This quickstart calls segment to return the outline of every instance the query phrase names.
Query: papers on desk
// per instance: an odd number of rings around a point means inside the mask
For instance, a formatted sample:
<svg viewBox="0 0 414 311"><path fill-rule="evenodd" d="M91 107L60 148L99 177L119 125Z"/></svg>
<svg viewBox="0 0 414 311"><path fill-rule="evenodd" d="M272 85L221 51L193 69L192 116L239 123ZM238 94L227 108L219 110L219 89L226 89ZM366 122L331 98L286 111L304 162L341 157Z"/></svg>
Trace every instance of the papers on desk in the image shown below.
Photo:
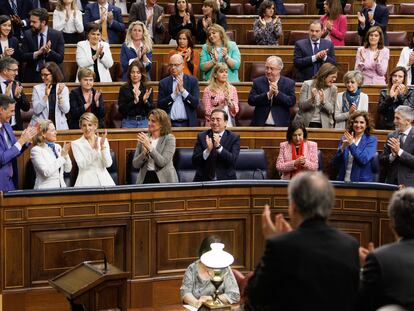
<svg viewBox="0 0 414 311"><path fill-rule="evenodd" d="M197 308L190 305L186 305L188 304L182 306L184 307L184 308L190 311L197 311L198 309Z"/></svg>

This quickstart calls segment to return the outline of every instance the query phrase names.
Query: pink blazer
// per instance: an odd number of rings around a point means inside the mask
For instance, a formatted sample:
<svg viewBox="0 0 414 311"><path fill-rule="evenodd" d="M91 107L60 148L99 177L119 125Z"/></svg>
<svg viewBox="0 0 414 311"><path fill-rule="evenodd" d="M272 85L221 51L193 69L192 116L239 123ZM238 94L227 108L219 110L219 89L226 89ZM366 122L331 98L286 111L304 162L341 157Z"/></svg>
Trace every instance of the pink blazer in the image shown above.
<svg viewBox="0 0 414 311"><path fill-rule="evenodd" d="M210 118L211 112L221 104L222 104L225 98L225 95L223 91L219 91L217 94L213 94L210 90L210 86L207 86L204 91L202 101L204 106L205 114L205 126L210 126ZM234 118L237 114L239 110L238 100L238 96L236 88L232 84L230 87L230 93L229 95L234 105L233 109L229 110L230 116Z"/></svg>
<svg viewBox="0 0 414 311"><path fill-rule="evenodd" d="M281 179L287 180L291 179L291 172L295 170L294 164L294 160L292 160L292 151L290 143L286 141L281 143L280 144L280 149L276 164L276 168L278 172L282 173ZM317 144L316 142L309 141L305 141L304 146L304 154L306 161L304 167L305 170L310 170L315 171L318 169L318 165Z"/></svg>
<svg viewBox="0 0 414 311"><path fill-rule="evenodd" d="M381 49L377 60L376 62L373 58L373 53L369 54L369 49L363 47L359 47L356 55L355 70L359 70L362 72L364 79L364 85L386 85L386 80L385 76L387 72L388 64L390 56L390 50L385 47ZM366 55L366 59L361 58L361 50L365 50Z"/></svg>
<svg viewBox="0 0 414 311"><path fill-rule="evenodd" d="M346 45L344 40L347 29L347 20L346 15L339 15L334 21L333 19L332 28L332 29L330 33L330 38L334 46L342 46ZM324 15L320 17L320 21L325 25L328 19L328 15Z"/></svg>

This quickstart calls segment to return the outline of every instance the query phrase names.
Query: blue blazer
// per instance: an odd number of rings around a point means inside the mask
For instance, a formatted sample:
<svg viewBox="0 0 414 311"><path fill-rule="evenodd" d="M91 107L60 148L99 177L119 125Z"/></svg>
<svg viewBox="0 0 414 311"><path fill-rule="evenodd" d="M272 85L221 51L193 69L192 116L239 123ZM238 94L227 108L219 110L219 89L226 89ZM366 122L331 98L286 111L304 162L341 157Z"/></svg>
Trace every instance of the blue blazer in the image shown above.
<svg viewBox="0 0 414 311"><path fill-rule="evenodd" d="M123 78L122 76L123 82L127 80L126 74L129 66L129 61L130 59L134 59L138 56L136 52L133 48L127 47L126 43L123 43L121 48L120 61L122 66L123 74ZM147 73L147 79L150 80L150 75L152 64L152 51L151 51L146 54L147 57L151 62L145 66L145 69Z"/></svg>
<svg viewBox="0 0 414 311"><path fill-rule="evenodd" d="M341 151L341 146L344 138L342 137L339 143L338 151L337 152L333 159L333 165L339 168L339 172L336 180L344 181L346 169L348 163L349 153L354 157L352 167L351 174L350 178L352 182L367 182L374 181L374 177L371 163L376 154L377 150L377 138L372 135L368 135L364 134L361 139L358 145L353 144L345 148L344 152Z"/></svg>
<svg viewBox="0 0 414 311"><path fill-rule="evenodd" d="M109 43L114 44L121 43L119 33L125 32L125 24L123 23L121 11L118 7L114 6L115 5L108 4L108 11L113 13L113 21L111 25L107 25ZM85 29L86 29L87 24L95 21L100 19L100 14L99 7L98 3L94 2L96 3L91 3L86 6L85 12L83 17L83 21Z"/></svg>
<svg viewBox="0 0 414 311"><path fill-rule="evenodd" d="M240 137L228 130L225 130L221 139L220 143L223 148L221 153L216 152L215 149L211 152L208 158L205 161L202 154L207 147L206 140L207 135L212 138L213 134L212 130L208 130L198 134L196 144L193 151L192 161L193 165L196 169L196 174L193 181L207 181L211 180L210 175L210 170L214 171L218 181L219 180L233 180L237 179L235 170L235 166L240 150Z"/></svg>
<svg viewBox="0 0 414 311"><path fill-rule="evenodd" d="M314 75L314 71L312 59L313 51L313 46L312 46L309 38L299 40L295 43L294 52L294 63L296 70L296 81L303 81L312 79ZM319 69L323 63L328 62L334 64L336 63L336 59L333 45L331 41L323 39L320 39L319 50L328 49L328 52L326 61L320 60L316 62Z"/></svg>
<svg viewBox="0 0 414 311"><path fill-rule="evenodd" d="M12 147L8 147L3 135L0 135L0 191L9 191L17 189L18 184L17 157L24 151L26 146L23 146L20 152L17 147L14 146L17 140L9 123L4 123L3 126L8 135L9 141Z"/></svg>
<svg viewBox="0 0 414 311"><path fill-rule="evenodd" d="M183 82L185 90L187 90L189 94L183 101L189 122L190 127L194 126L198 126L198 123L196 110L199 103L199 90L198 81L195 77L184 74L183 77ZM158 100L157 107L164 110L169 114L170 114L171 109L174 102L171 96L172 92L173 81L173 77L170 75L159 82Z"/></svg>
<svg viewBox="0 0 414 311"><path fill-rule="evenodd" d="M363 29L358 22L358 33L361 37L362 41L364 40L366 34L369 29L370 28L374 26L380 26L384 34L384 44L388 46L387 27L389 16L389 12L386 6L377 4L375 9L373 18L375 21L374 25L371 25L368 21L368 10L369 9L365 8L360 12L365 16L367 23L366 21L365 26Z"/></svg>
<svg viewBox="0 0 414 311"><path fill-rule="evenodd" d="M289 125L291 117L289 108L294 106L296 102L295 89L295 82L287 77L281 76L278 82L278 95L269 100L266 93L269 91L269 82L265 75L257 78L253 81L253 85L248 98L248 105L255 107L254 114L251 125L254 126L264 126L270 110L276 126L284 127Z"/></svg>

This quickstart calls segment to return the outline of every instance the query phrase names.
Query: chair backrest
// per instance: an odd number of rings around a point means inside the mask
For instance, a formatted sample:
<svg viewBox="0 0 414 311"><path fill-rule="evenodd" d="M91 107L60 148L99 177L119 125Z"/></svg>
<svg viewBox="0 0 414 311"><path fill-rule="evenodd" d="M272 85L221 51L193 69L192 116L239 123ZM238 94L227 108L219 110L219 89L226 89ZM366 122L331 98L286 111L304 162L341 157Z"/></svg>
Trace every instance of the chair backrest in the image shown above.
<svg viewBox="0 0 414 311"><path fill-rule="evenodd" d="M323 155L321 150L319 149L317 150L318 162L318 171L321 171L322 172L324 168Z"/></svg>
<svg viewBox="0 0 414 311"><path fill-rule="evenodd" d="M132 164L135 151L131 151L127 154L126 173L126 183L129 184L135 184L139 173L139 169L135 168Z"/></svg>
<svg viewBox="0 0 414 311"><path fill-rule="evenodd" d="M254 107L250 106L247 102L243 101L239 102L239 111L237 115L236 116L236 125L239 126L250 126L251 122L253 118L254 111Z"/></svg>
<svg viewBox="0 0 414 311"><path fill-rule="evenodd" d="M246 44L251 45L255 45L256 43L254 36L254 31L252 30L247 30L246 33Z"/></svg>
<svg viewBox="0 0 414 311"><path fill-rule="evenodd" d="M180 182L191 182L195 179L194 178L196 171L194 167L193 166L192 161L193 149L187 148L179 148L175 150L174 166L175 168Z"/></svg>
<svg viewBox="0 0 414 311"><path fill-rule="evenodd" d="M400 3L399 8L399 14L402 15L414 15L414 3Z"/></svg>
<svg viewBox="0 0 414 311"><path fill-rule="evenodd" d="M252 81L256 78L265 74L265 64L261 62L256 62L251 64L250 74L249 78L250 80L248 81Z"/></svg>
<svg viewBox="0 0 414 311"><path fill-rule="evenodd" d="M234 41L235 41L235 36L234 31L228 30L227 32L226 30L226 35L227 35L229 40Z"/></svg>
<svg viewBox="0 0 414 311"><path fill-rule="evenodd" d="M358 31L346 31L344 40L345 42L345 46L360 46L360 37L357 32Z"/></svg>
<svg viewBox="0 0 414 311"><path fill-rule="evenodd" d="M387 4L386 6L388 10L390 15L395 15L396 13L395 5L393 4Z"/></svg>
<svg viewBox="0 0 414 311"><path fill-rule="evenodd" d="M235 165L237 179L267 179L267 162L266 155L263 149L241 149L240 153Z"/></svg>
<svg viewBox="0 0 414 311"><path fill-rule="evenodd" d="M117 186L119 183L118 172L118 168L116 155L114 151L112 150L111 149L110 153L112 160L112 165L108 168L107 169L108 171Z"/></svg>
<svg viewBox="0 0 414 311"><path fill-rule="evenodd" d="M285 10L285 14L288 15L304 15L305 13L305 3L284 3Z"/></svg>
<svg viewBox="0 0 414 311"><path fill-rule="evenodd" d="M244 8L243 8L245 16L246 15L256 15L256 7L252 5L249 3L244 3Z"/></svg>
<svg viewBox="0 0 414 311"><path fill-rule="evenodd" d="M167 14L171 14L169 15L175 14L175 6L174 2L171 2L162 4L164 7L164 13ZM188 7L190 14L193 14L193 10L192 5L191 3L188 3Z"/></svg>
<svg viewBox="0 0 414 311"><path fill-rule="evenodd" d="M226 14L231 15L242 15L244 14L243 9L243 4L239 3L230 3L230 8L228 13Z"/></svg>
<svg viewBox="0 0 414 311"><path fill-rule="evenodd" d="M389 42L389 46L407 46L408 44L408 35L406 31L387 31L388 40Z"/></svg>
<svg viewBox="0 0 414 311"><path fill-rule="evenodd" d="M288 42L288 45L294 45L296 41L303 39L305 39L309 37L309 32L307 31L290 31Z"/></svg>

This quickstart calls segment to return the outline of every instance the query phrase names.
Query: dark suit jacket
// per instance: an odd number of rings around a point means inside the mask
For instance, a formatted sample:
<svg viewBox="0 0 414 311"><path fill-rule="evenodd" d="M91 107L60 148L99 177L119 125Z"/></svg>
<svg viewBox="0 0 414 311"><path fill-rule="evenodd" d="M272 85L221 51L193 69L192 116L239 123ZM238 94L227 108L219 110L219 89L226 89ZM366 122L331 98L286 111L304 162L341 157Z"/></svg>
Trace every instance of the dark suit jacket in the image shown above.
<svg viewBox="0 0 414 311"><path fill-rule="evenodd" d="M407 94L401 94L397 96L397 100L393 100L395 99L389 95L387 89L381 90L378 104L377 108L378 114L382 116L382 126L376 126L377 129L383 129L392 130L395 128L394 123L394 112L397 107L401 105L409 106L414 109L414 89L408 88Z"/></svg>
<svg viewBox="0 0 414 311"><path fill-rule="evenodd" d="M297 72L296 73L297 76L296 81L303 81L311 79L314 75L314 68L312 60L313 50L313 46L309 38L299 40L295 43L294 54L294 64ZM316 62L318 70L324 62L328 62L334 64L336 63L336 59L333 45L331 41L323 39L320 39L319 50L328 49L328 52L326 61L320 60Z"/></svg>
<svg viewBox="0 0 414 311"><path fill-rule="evenodd" d="M23 20L26 22L26 27L19 27L13 24L12 25L13 35L19 40L21 40L23 36L23 32L28 28L30 24L29 19L29 13L33 8L33 4L31 0L17 0L17 8L18 16ZM14 15L14 13L12 9L8 0L0 0L0 15L8 15L6 16Z"/></svg>
<svg viewBox="0 0 414 311"><path fill-rule="evenodd" d="M18 40L16 37L10 37L9 36L8 41L9 48L13 48L14 50L14 52L12 56L10 56L20 62L21 60L21 52ZM0 54L3 54L3 51L1 45L0 46Z"/></svg>
<svg viewBox="0 0 414 311"><path fill-rule="evenodd" d="M38 35L30 30L26 30L24 34L22 50L22 59L26 63L23 76L23 80L25 83L32 82L41 82L40 74L36 70L38 59L33 59L33 53L39 49L38 39ZM60 31L55 30L48 26L47 37L46 42L51 41L51 51L46 55L45 60L47 62L53 61L57 64L62 68L62 64L64 57L64 51L65 45L63 35Z"/></svg>
<svg viewBox="0 0 414 311"><path fill-rule="evenodd" d="M240 150L240 137L228 130L225 130L221 139L220 143L223 148L220 154L214 148L208 157L205 161L202 154L207 147L206 140L207 135L212 138L213 134L212 129L198 134L196 143L193 152L192 160L193 165L196 169L196 173L193 181L207 181L212 180L212 177L216 176L218 180L233 180L237 179L235 170L235 166Z"/></svg>
<svg viewBox="0 0 414 311"><path fill-rule="evenodd" d="M384 41L385 45L388 45L387 28L388 21L389 17L389 12L386 6L377 4L375 9L373 18L375 22L372 26L368 21L368 10L369 9L365 8L361 11L364 16L365 16L366 20L365 26L363 29L358 22L358 33L361 37L362 41L364 40L366 34L369 29L370 28L374 26L380 26L384 34Z"/></svg>
<svg viewBox="0 0 414 311"><path fill-rule="evenodd" d="M288 78L281 76L278 82L278 95L273 97L271 100L268 100L267 93L269 90L269 82L265 75L257 78L253 81L253 85L248 98L248 104L255 107L254 114L251 125L254 126L264 126L270 111L271 111L275 126L286 127L290 124L290 107L294 106L296 102L295 89L295 82Z"/></svg>
<svg viewBox="0 0 414 311"><path fill-rule="evenodd" d="M149 97L147 103L144 103L143 97L147 89L142 82L139 87L140 93L139 100L137 104L134 103L134 96L133 89L132 85L126 83L120 87L119 91L118 100L118 111L122 114L123 118L131 117L135 117L139 116L147 118L147 116L152 106L153 92Z"/></svg>
<svg viewBox="0 0 414 311"><path fill-rule="evenodd" d="M164 11L163 7L157 4L154 5L154 10L152 26L153 34L153 40L155 44L159 44L163 43L164 39L164 35L165 29L163 23L157 24L156 22L160 16ZM132 4L131 8L129 12L129 23L139 20L145 24L147 19L145 8L145 0L143 0Z"/></svg>
<svg viewBox="0 0 414 311"><path fill-rule="evenodd" d="M376 310L383 306L396 304L402 307L406 310L414 310L414 248L414 239L403 239L398 242L386 245L376 249L368 254L361 276L358 304L357 310L366 311Z"/></svg>
<svg viewBox="0 0 414 311"><path fill-rule="evenodd" d="M108 11L113 13L113 20L112 24L107 23L107 28L109 43L112 44L116 44L121 43L121 36L125 31L125 25L123 22L121 10L117 7L108 3ZM86 28L87 24L95 21L100 19L100 12L98 3L89 3L86 7L85 12L83 17L84 27Z"/></svg>
<svg viewBox="0 0 414 311"><path fill-rule="evenodd" d="M21 110L26 111L26 112L30 110L30 103L27 98L23 91L22 90L20 98L14 98L16 102L15 109L15 115L16 123L13 127L13 130L23 130L23 124L21 116ZM14 93L16 88L16 84L19 83L19 84L21 83L16 81L13 83L12 90L13 95ZM2 91L0 87L0 94L2 94Z"/></svg>
<svg viewBox="0 0 414 311"><path fill-rule="evenodd" d="M79 129L79 120L81 115L86 112L84 106L86 102L82 93L81 87L77 87L79 88L73 89L70 93L70 115L71 115L69 127L71 129ZM99 99L99 107L97 107L94 98L92 101L91 108L91 112L98 118L100 128L104 123L104 102L102 94ZM93 96L96 94L96 90L92 88Z"/></svg>
<svg viewBox="0 0 414 311"><path fill-rule="evenodd" d="M187 90L189 94L183 101L189 122L189 126L198 126L198 123L196 110L199 103L199 90L198 81L195 77L184 74L183 77L183 82L185 90ZM158 102L157 107L164 110L169 114L170 114L171 109L174 102L171 96L172 92L173 81L173 77L171 75L159 81L159 85Z"/></svg>
<svg viewBox="0 0 414 311"><path fill-rule="evenodd" d="M413 126L409 134L406 138L404 143L402 147L401 147L404 151L400 158L399 156L392 162L390 162L389 157L391 150L389 146L385 143L383 152L380 156L380 162L386 169L386 177L385 182L391 184L396 184L398 185L402 184L406 186L414 187L414 128ZM388 135L387 140L391 137L398 138L398 132L393 132Z"/></svg>
<svg viewBox="0 0 414 311"><path fill-rule="evenodd" d="M253 275L248 282L247 289L248 303L256 310L288 310L349 311L354 310L358 287L359 262L358 253L358 244L355 239L348 235L331 228L321 219L307 219L298 228L288 233L267 240L264 254Z"/></svg>

